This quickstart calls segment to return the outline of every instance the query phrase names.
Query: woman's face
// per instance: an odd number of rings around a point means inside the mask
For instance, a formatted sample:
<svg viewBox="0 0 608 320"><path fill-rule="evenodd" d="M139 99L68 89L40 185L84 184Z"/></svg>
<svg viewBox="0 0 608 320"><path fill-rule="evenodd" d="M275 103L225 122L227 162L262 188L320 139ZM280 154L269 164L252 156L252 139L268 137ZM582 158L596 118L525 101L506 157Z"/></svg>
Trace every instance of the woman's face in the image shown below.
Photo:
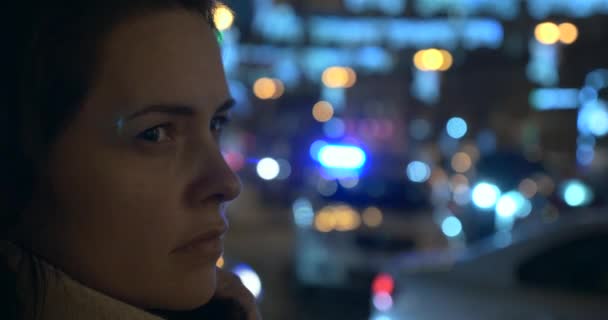
<svg viewBox="0 0 608 320"><path fill-rule="evenodd" d="M215 35L202 16L185 10L175 9L132 18L116 26L104 41L98 77L80 112L53 145L45 174L29 220L35 221L29 232L34 234L32 244L34 250L81 282L111 296L143 308L190 309L206 303L215 292L215 264L223 248L222 238L227 226L224 204L240 193L240 182L224 161L218 145L218 139L228 114L230 101ZM186 243L202 235L204 241L199 246L182 248Z"/></svg>

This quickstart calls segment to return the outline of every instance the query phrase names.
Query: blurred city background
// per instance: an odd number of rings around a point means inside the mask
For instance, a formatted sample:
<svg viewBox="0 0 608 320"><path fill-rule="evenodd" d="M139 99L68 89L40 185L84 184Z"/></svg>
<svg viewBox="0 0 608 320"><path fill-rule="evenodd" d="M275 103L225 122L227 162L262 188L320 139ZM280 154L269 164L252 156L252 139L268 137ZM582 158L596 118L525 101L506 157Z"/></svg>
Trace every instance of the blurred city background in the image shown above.
<svg viewBox="0 0 608 320"><path fill-rule="evenodd" d="M233 124L222 141L225 158L243 180L244 191L230 208L231 229L221 266L234 269L258 297L264 319L418 319L608 319L608 312L601 302L608 292L608 237L606 213L608 162L608 74L608 0L227 0L214 12L230 89L237 102Z"/></svg>

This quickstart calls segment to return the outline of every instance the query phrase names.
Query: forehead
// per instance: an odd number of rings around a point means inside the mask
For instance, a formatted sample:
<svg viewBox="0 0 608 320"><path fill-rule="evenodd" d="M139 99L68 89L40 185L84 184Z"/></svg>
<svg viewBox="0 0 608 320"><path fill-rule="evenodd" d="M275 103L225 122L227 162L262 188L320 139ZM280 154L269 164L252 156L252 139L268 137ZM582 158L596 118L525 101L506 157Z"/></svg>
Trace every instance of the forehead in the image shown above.
<svg viewBox="0 0 608 320"><path fill-rule="evenodd" d="M106 100L111 99L113 105L128 106L135 108L142 105L165 103L181 103L194 106L212 105L225 100L228 94L218 45L214 34L202 15L184 10L175 10L152 13L129 19L115 27L107 36L104 41L96 87L105 95ZM126 112L133 110L119 110Z"/></svg>

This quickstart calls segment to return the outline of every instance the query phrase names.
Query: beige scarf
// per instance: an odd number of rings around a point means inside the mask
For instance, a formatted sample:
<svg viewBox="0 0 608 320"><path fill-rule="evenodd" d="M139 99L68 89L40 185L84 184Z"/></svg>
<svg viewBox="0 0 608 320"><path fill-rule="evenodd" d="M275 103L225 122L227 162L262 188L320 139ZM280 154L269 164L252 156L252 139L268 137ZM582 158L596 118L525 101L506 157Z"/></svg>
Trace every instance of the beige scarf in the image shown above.
<svg viewBox="0 0 608 320"><path fill-rule="evenodd" d="M162 320L162 318L110 297L100 292L94 290L78 282L59 270L39 259L42 270L47 276L46 290L43 294L44 298L38 310L38 320L79 320L83 319L92 320ZM0 255L17 274L18 283L17 288L20 299L25 303L26 315L25 319L29 320L34 319L34 305L31 275L27 259L23 260L20 271L18 269L24 253L19 248L8 242L0 242Z"/></svg>

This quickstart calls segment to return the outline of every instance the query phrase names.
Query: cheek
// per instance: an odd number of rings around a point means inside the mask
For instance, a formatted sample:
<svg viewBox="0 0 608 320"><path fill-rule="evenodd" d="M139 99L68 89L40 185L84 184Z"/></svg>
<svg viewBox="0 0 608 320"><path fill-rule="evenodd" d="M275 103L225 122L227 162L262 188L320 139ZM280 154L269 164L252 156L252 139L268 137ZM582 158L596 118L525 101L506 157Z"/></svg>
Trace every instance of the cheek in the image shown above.
<svg viewBox="0 0 608 320"><path fill-rule="evenodd" d="M173 245L179 233L177 220L182 187L167 171L146 169L146 163L123 157L116 158L100 155L96 157L88 157L69 166L64 166L56 171L64 173L56 177L56 196L59 200L59 208L65 216L65 225L72 225L74 236L88 238L90 242L103 243L106 247L98 249L108 249L117 254L123 251L125 255L135 248L143 254L147 252L162 252Z"/></svg>

